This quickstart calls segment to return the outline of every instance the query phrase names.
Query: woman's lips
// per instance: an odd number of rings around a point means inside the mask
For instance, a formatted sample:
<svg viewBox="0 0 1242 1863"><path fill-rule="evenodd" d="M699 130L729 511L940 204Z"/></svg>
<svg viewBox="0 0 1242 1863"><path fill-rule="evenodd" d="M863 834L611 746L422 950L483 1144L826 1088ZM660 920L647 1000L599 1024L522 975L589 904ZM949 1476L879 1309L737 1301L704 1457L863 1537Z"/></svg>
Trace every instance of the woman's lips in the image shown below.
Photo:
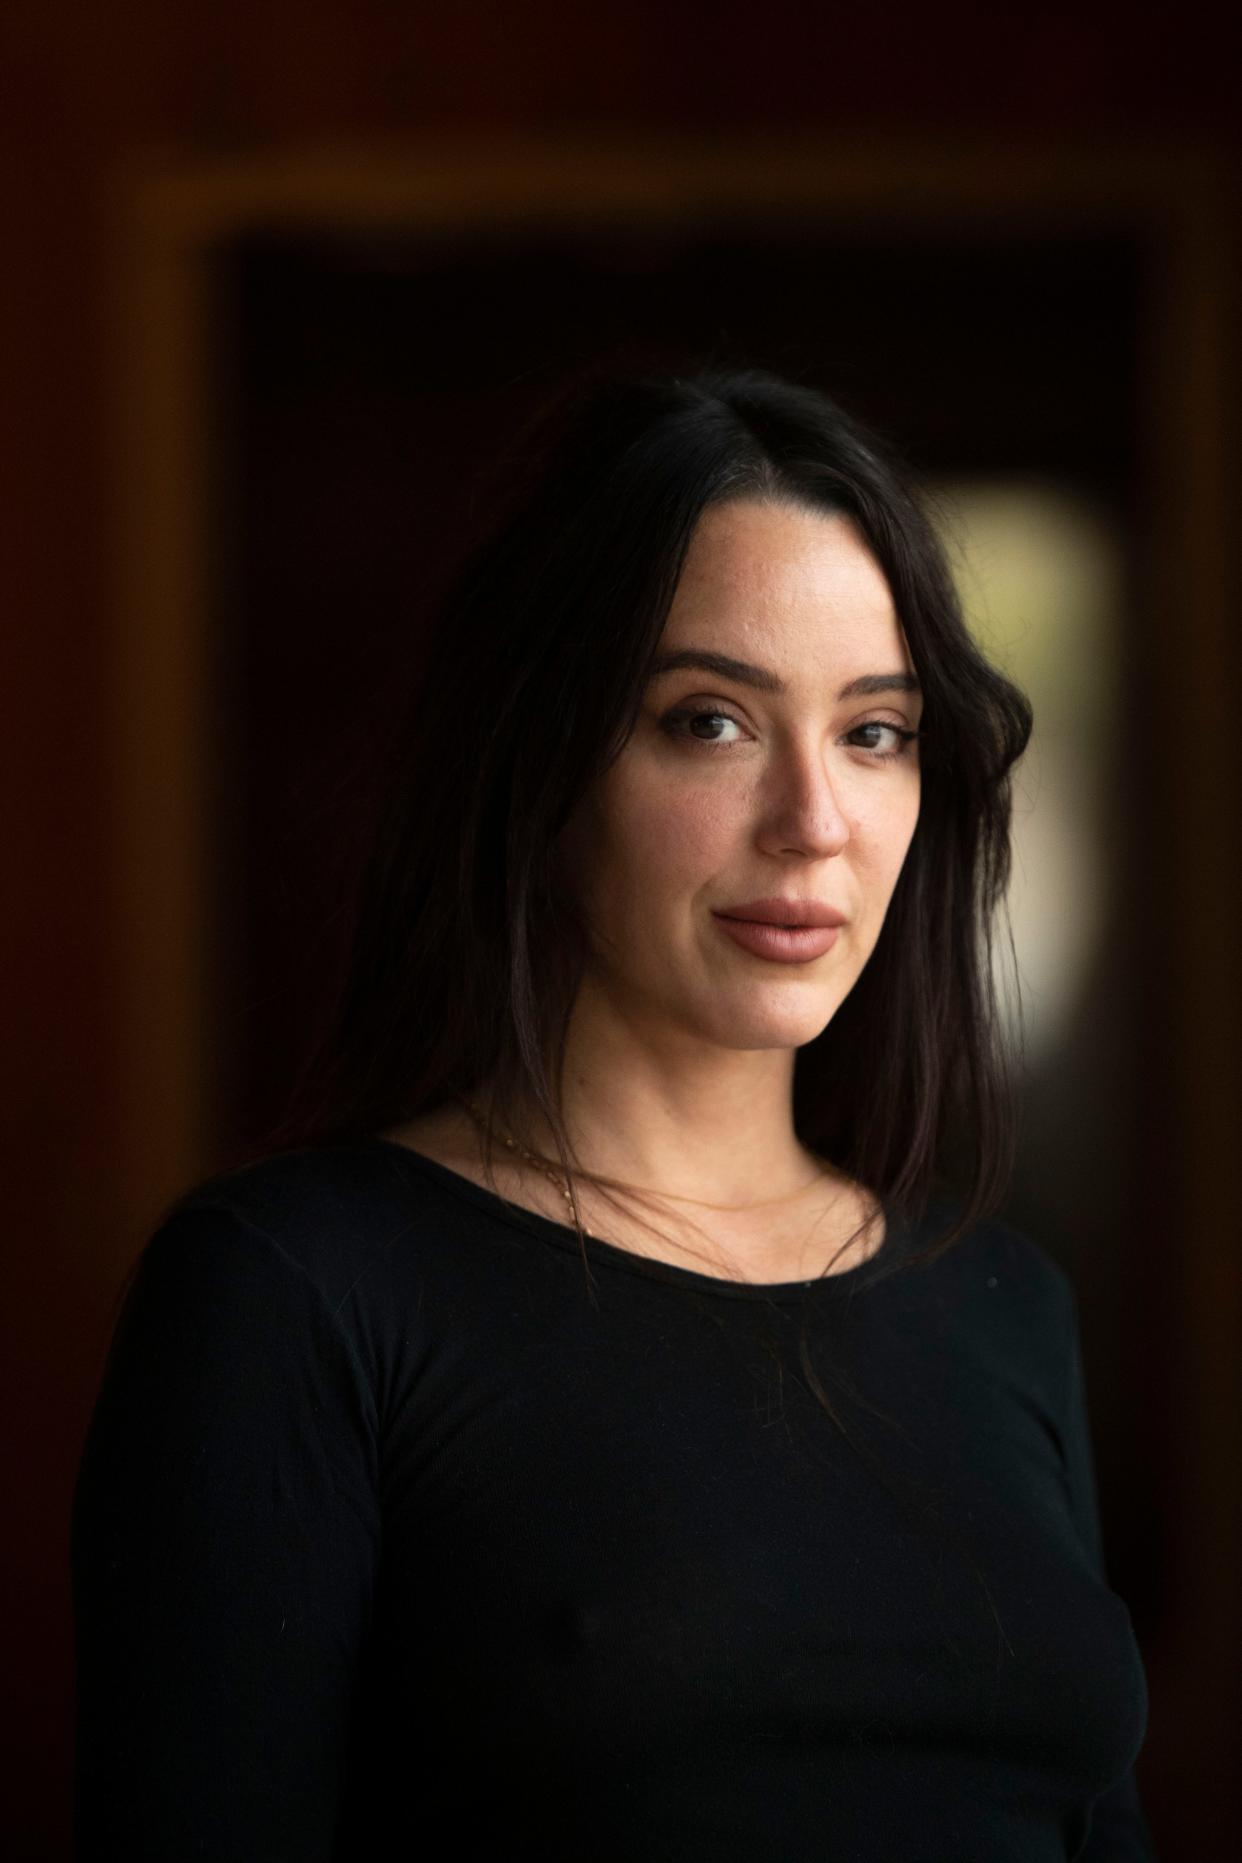
<svg viewBox="0 0 1242 1863"><path fill-rule="evenodd" d="M836 941L840 926L812 926L792 928L712 914L722 931L740 946L758 956L782 963L804 963L820 957L829 950Z"/></svg>

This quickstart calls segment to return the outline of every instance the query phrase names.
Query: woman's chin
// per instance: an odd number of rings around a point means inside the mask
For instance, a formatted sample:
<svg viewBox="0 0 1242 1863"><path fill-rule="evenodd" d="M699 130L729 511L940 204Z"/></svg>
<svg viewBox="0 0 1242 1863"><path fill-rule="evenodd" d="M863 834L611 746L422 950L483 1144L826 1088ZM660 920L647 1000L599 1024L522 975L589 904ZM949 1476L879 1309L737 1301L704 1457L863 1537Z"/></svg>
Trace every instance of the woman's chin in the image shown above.
<svg viewBox="0 0 1242 1863"><path fill-rule="evenodd" d="M806 1002L781 1008L770 1006L765 1010L752 997L730 1014L725 1005L715 1004L711 1018L710 1037L727 1048L749 1050L793 1049L801 1047L821 1034L840 1003L835 992L831 1001Z"/></svg>

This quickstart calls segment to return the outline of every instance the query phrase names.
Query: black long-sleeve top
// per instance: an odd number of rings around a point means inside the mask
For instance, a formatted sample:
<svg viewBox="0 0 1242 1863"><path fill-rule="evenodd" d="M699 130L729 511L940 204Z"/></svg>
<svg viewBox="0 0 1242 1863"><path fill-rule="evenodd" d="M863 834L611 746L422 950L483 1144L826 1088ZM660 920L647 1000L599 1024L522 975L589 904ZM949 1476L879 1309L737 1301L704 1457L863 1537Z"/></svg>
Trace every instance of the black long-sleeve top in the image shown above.
<svg viewBox="0 0 1242 1863"><path fill-rule="evenodd" d="M574 1230L515 1207L438 1162L377 1138L282 1153L195 1186L152 1234L123 1310L79 1471L72 1536L79 1684L76 1820L79 1857L313 1863L468 1857L609 1863L1121 1863L1154 1855L1131 1772L1147 1723L1145 1676L1126 1607L1104 1578L1074 1296L1052 1256L1009 1226L985 1223L928 1266L905 1260L925 1237L893 1221L878 1257L812 1284L739 1285L587 1239L592 1295ZM804 1316L809 1359L840 1420L835 1425L810 1390L797 1343Z"/></svg>

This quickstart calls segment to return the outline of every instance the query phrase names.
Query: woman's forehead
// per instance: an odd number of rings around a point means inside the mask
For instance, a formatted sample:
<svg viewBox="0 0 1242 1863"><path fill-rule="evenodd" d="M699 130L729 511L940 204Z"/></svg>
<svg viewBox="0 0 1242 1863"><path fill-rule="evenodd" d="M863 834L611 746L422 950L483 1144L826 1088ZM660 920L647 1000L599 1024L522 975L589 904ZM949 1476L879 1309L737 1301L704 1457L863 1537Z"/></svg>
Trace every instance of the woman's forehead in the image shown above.
<svg viewBox="0 0 1242 1863"><path fill-rule="evenodd" d="M855 671L911 670L908 652L887 581L853 521L846 515L750 501L737 501L709 508L696 530L661 639L657 667L673 654L716 653L764 670L769 678L749 678L745 682L774 692L818 671L839 670L844 662L882 656L883 665L859 667Z"/></svg>
<svg viewBox="0 0 1242 1863"><path fill-rule="evenodd" d="M670 612L670 621L708 606L718 611L722 605L744 604L758 616L784 616L801 610L868 615L877 620L895 619L894 603L885 576L853 520L848 515L748 500L733 501L708 508L695 528Z"/></svg>

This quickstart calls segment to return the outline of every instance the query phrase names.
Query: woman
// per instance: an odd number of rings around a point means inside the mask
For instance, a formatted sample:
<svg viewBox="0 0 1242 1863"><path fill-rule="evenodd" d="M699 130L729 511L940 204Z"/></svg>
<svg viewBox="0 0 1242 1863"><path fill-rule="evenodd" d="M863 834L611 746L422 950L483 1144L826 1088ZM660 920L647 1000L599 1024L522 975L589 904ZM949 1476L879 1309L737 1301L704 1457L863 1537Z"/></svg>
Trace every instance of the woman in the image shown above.
<svg viewBox="0 0 1242 1863"><path fill-rule="evenodd" d="M193 1188L155 1231L128 1299L82 1464L73 1529L81 1694L77 1815L81 1855L322 1859L426 1856L911 1863L1152 1856L1131 1770L1145 1730L1145 1681L1128 1614L1103 1571L1072 1287L1041 1247L996 1220L1011 1143L989 942L1008 871L1009 773L1030 734L1027 702L971 645L935 537L887 451L820 393L757 372L614 381L574 404L548 460L499 535L474 557L443 617L362 890L346 989L299 1114L264 1157Z"/></svg>

